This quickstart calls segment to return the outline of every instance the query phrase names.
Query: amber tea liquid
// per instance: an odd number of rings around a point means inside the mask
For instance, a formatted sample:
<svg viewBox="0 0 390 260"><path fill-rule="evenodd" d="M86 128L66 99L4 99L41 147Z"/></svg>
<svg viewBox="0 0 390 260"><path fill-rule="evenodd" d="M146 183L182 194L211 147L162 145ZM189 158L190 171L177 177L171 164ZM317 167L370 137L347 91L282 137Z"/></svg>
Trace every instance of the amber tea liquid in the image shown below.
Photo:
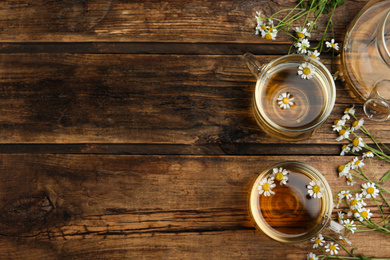
<svg viewBox="0 0 390 260"><path fill-rule="evenodd" d="M259 116L269 124L272 124L278 128L291 129L297 130L307 128L316 125L324 112L328 101L327 98L329 95L324 77L319 70L313 70L313 77L309 80L301 78L298 74L298 66L304 62L286 62L277 66L268 72L267 76L259 79L257 84L263 85L256 94L255 99L256 102L255 115ZM288 93L293 99L293 104L290 108L286 109L281 108L278 104L278 98L284 93Z"/></svg>
<svg viewBox="0 0 390 260"><path fill-rule="evenodd" d="M280 166L289 171L287 185L280 185L279 181L275 181L276 186L271 190L276 193L268 197L258 193L257 186L262 179L267 177L272 176L272 168L266 174L261 174L252 187L250 202L250 214L256 225L272 238L284 242L298 242L307 240L313 237L324 228L324 221L327 215L331 213L332 207L331 202L331 194L325 192L323 198L313 198L309 196L307 186L312 180L318 178L301 166L296 167L294 163L287 164Z"/></svg>

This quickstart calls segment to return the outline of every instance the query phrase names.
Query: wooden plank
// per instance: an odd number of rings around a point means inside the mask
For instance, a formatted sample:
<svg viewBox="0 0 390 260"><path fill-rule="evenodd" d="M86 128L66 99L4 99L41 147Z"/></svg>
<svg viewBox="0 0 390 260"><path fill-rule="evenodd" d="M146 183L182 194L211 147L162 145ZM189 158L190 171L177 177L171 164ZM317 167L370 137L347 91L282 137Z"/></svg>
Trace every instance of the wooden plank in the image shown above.
<svg viewBox="0 0 390 260"><path fill-rule="evenodd" d="M211 156L131 156L109 155L44 155L16 154L12 155L0 155L0 259L28 259L80 259L167 258L203 259L208 258L275 259L304 259L306 253L313 251L311 242L288 245L273 241L261 232L255 230L248 216L246 203L248 190L260 171L277 162L288 160L296 160L308 163L324 174L334 193L346 187L345 181L337 178L336 168L350 158L338 156ZM372 232L362 232L351 235L352 247L358 247L361 254L383 257L390 255L390 241L385 235ZM375 161L373 165L378 177L387 171L387 167ZM372 206L376 220L381 214ZM364 169L371 176L369 166Z"/></svg>
<svg viewBox="0 0 390 260"><path fill-rule="evenodd" d="M96 42L109 41L132 42L184 42L191 43L195 42L254 43L264 43L268 41L254 35L256 10L268 16L280 10L293 7L296 3L288 1L270 1L262 2L238 0L234 1L214 1L196 0L182 1L178 0L164 1L160 0L134 1L113 1L99 0L75 1L13 0L0 2L0 29L1 27L0 38L2 42ZM335 38L341 41L345 28L355 15L368 1L356 1L351 1L339 8L335 14L334 25ZM280 33L277 42L291 42L290 38L285 34ZM321 29L326 27L327 15L317 21ZM318 33L313 33L313 39L320 39ZM292 27L301 26L300 22L292 25ZM277 17L281 18L285 13Z"/></svg>
<svg viewBox="0 0 390 260"><path fill-rule="evenodd" d="M211 55L204 56L190 55L125 55L101 54L97 55L83 54L1 54L0 59L0 84L1 91L0 142L4 144L27 144L60 143L73 144L96 143L139 144L160 144L199 145L212 144L221 145L238 144L269 144L282 142L266 135L258 127L251 112L251 101L256 80L245 67L240 56L232 55L227 56ZM337 145L331 126L336 119L341 117L344 109L355 102L340 83L337 87L337 103L329 119L314 137L297 143L325 144ZM367 122L368 128L385 143L390 143L389 124ZM278 56L265 55L258 57L266 63Z"/></svg>

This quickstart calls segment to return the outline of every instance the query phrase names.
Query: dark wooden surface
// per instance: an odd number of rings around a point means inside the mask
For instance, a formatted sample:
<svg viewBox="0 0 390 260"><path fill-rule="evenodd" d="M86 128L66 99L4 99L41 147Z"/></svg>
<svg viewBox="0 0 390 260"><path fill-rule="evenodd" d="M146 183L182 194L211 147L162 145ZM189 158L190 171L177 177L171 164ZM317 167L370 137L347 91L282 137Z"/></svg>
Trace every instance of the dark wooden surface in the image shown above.
<svg viewBox="0 0 390 260"><path fill-rule="evenodd" d="M356 103L343 84L337 82L337 102L330 117L313 138L293 143L286 143L265 135L256 124L250 106L255 80L240 59L247 50L255 54L266 63L288 52L291 39L282 33L272 43L254 35L255 11L262 11L267 15L295 4L289 1L132 1L112 1L96 0L74 1L9 0L0 2L0 259L304 259L313 246L309 243L283 244L272 240L254 228L249 219L246 202L248 190L258 173L274 163L286 160L298 160L314 166L324 174L335 192L344 187L345 182L337 178L336 168L350 158L339 157L340 146L331 127L346 107ZM353 245L366 255L390 256L390 241L385 235L363 232L352 236ZM348 1L335 12L335 40L342 41L345 29L355 15L368 1ZM385 143L390 144L390 124L367 122L367 127ZM380 175L387 171L386 166L378 162L374 166ZM318 21L323 28L327 16ZM313 40L320 36L314 32ZM360 106L357 113L362 116Z"/></svg>

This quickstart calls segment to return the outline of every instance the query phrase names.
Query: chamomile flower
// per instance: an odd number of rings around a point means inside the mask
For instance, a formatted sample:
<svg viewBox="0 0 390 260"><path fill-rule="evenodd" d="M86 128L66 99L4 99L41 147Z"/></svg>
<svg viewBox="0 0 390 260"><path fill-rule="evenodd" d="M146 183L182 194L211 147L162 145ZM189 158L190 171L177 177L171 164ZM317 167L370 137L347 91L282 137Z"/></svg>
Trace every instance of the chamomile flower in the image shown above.
<svg viewBox="0 0 390 260"><path fill-rule="evenodd" d="M349 129L342 129L338 132L339 136L340 137L336 138L336 141L340 141L346 139L348 139L351 132Z"/></svg>
<svg viewBox="0 0 390 260"><path fill-rule="evenodd" d="M314 253L310 252L311 253L307 254L307 260L318 260L319 259Z"/></svg>
<svg viewBox="0 0 390 260"><path fill-rule="evenodd" d="M364 122L364 119L363 118L357 121L354 121L352 124L351 130L354 131L358 130L359 128L363 126Z"/></svg>
<svg viewBox="0 0 390 260"><path fill-rule="evenodd" d="M339 119L341 120L336 120L334 123L334 125L332 125L333 131L338 131L342 130L344 125L345 125L346 121L347 120Z"/></svg>
<svg viewBox="0 0 390 260"><path fill-rule="evenodd" d="M375 183L371 183L367 182L369 183L362 184L362 194L367 198L376 198L377 195L378 197L379 191L376 187Z"/></svg>
<svg viewBox="0 0 390 260"><path fill-rule="evenodd" d="M363 156L361 157L366 158L366 157L369 158L373 158L374 157L374 153L371 151L370 151L363 153Z"/></svg>
<svg viewBox="0 0 390 260"><path fill-rule="evenodd" d="M272 188L276 187L272 178L263 178L265 179L261 180L257 188L257 189L259 192L259 194L264 194L264 196L271 196L271 194L275 194L274 190L273 192L272 189Z"/></svg>
<svg viewBox="0 0 390 260"><path fill-rule="evenodd" d="M352 196L351 192L349 191L351 190L342 190L338 195L338 197L342 199L343 198L350 199Z"/></svg>
<svg viewBox="0 0 390 260"><path fill-rule="evenodd" d="M287 177L288 172L287 170L280 167L279 169L277 168L273 168L273 175L275 180L280 181L280 185L284 184L285 185L286 185L288 180L288 175Z"/></svg>
<svg viewBox="0 0 390 260"><path fill-rule="evenodd" d="M330 242L329 244L325 246L325 251L331 253L329 254L334 255L338 254L338 250L340 250L338 246L338 245L333 242Z"/></svg>
<svg viewBox="0 0 390 260"><path fill-rule="evenodd" d="M310 37L311 35L307 30L307 28L297 27L293 30L296 32L298 38L300 39L306 37Z"/></svg>
<svg viewBox="0 0 390 260"><path fill-rule="evenodd" d="M352 107L348 108L347 107L344 111L344 114L342 118L342 119L347 120L351 119L350 118L350 115L354 115L355 113L354 104Z"/></svg>
<svg viewBox="0 0 390 260"><path fill-rule="evenodd" d="M351 168L354 169L360 168L364 166L365 164L364 165L363 160L359 160L359 158L357 157L355 157L352 162L351 164Z"/></svg>
<svg viewBox="0 0 390 260"><path fill-rule="evenodd" d="M358 209L362 207L362 206L366 206L366 204L363 199L362 196L364 195L360 194L355 194L355 196L354 198L350 198L348 202L349 204L350 209Z"/></svg>
<svg viewBox="0 0 390 260"><path fill-rule="evenodd" d="M290 93L286 92L283 92L277 99L278 105L279 105L281 109L288 109L295 104L293 103L295 102L291 102L295 99L293 97Z"/></svg>
<svg viewBox="0 0 390 260"><path fill-rule="evenodd" d="M332 48L338 51L339 49L338 43L335 43L335 40L333 39L329 42L328 40L326 43L326 47L331 48Z"/></svg>
<svg viewBox="0 0 390 260"><path fill-rule="evenodd" d="M344 218L344 213L341 211L339 211L338 214L338 222L341 224L343 224Z"/></svg>
<svg viewBox="0 0 390 260"><path fill-rule="evenodd" d="M351 174L349 172L346 176L347 185L353 186L356 182L353 181L353 178Z"/></svg>
<svg viewBox="0 0 390 260"><path fill-rule="evenodd" d="M346 144L342 146L342 150L340 154L342 156L346 155L345 154L350 152L352 144Z"/></svg>
<svg viewBox="0 0 390 260"><path fill-rule="evenodd" d="M355 232L356 228L356 224L354 224L354 221L349 219L345 219L343 222L343 225L353 233Z"/></svg>
<svg viewBox="0 0 390 260"><path fill-rule="evenodd" d="M306 62L303 63L303 64L298 67L298 75L299 75L304 79L311 79L313 77L313 73L314 69L313 65L310 64Z"/></svg>
<svg viewBox="0 0 390 260"><path fill-rule="evenodd" d="M365 145L362 138L358 137L360 138L355 138L352 142L353 147L352 148L352 152L356 152L362 150L362 149Z"/></svg>
<svg viewBox="0 0 390 260"><path fill-rule="evenodd" d="M371 218L373 214L373 213L370 212L370 209L363 208L359 210L357 210L359 211L355 213L354 216L356 218L360 221L363 221L364 219L368 219L367 220Z"/></svg>
<svg viewBox="0 0 390 260"><path fill-rule="evenodd" d="M339 177L346 176L348 175L351 168L351 165L348 163L349 164L341 165L338 167Z"/></svg>
<svg viewBox="0 0 390 260"><path fill-rule="evenodd" d="M341 240L345 243L351 245L352 243L351 242L347 237L340 235L339 238Z"/></svg>
<svg viewBox="0 0 390 260"><path fill-rule="evenodd" d="M275 40L278 32L277 29L275 29L269 28L269 29L265 31L261 31L262 38L264 38L270 40Z"/></svg>
<svg viewBox="0 0 390 260"><path fill-rule="evenodd" d="M333 78L335 82L339 77L341 80L341 81L345 81L344 77L342 76L344 76L343 72L337 71L333 74Z"/></svg>
<svg viewBox="0 0 390 260"><path fill-rule="evenodd" d="M324 236L323 238L322 234L318 234L318 235L312 238L311 241L312 242L314 243L313 248L318 248L319 246L323 246L324 242Z"/></svg>
<svg viewBox="0 0 390 260"><path fill-rule="evenodd" d="M320 187L322 186L320 181L317 181L317 182L313 180L314 181L311 181L307 187L309 195L314 198L321 198L323 195L321 191L322 188Z"/></svg>
<svg viewBox="0 0 390 260"><path fill-rule="evenodd" d="M295 45L296 48L298 48L298 53L305 54L307 53L307 49L310 47L310 43L308 39L301 39L301 41L297 42Z"/></svg>
<svg viewBox="0 0 390 260"><path fill-rule="evenodd" d="M256 11L256 17L255 15L258 25L262 20L261 15L261 11Z"/></svg>
<svg viewBox="0 0 390 260"><path fill-rule="evenodd" d="M319 54L320 56L320 54L321 53L316 50L313 52L309 50L307 53L308 56L314 59L319 60L320 60Z"/></svg>

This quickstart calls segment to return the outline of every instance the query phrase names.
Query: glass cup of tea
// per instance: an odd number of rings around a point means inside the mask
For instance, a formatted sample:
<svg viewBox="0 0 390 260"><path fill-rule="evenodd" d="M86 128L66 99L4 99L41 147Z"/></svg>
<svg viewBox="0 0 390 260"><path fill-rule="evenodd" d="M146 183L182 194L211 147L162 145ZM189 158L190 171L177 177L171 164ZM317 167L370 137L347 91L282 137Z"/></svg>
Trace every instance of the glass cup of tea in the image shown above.
<svg viewBox="0 0 390 260"><path fill-rule="evenodd" d="M246 53L242 57L246 65L257 80L252 103L254 114L257 122L264 132L280 139L288 141L297 141L303 139L309 138L329 116L334 106L336 97L336 90L333 78L328 69L320 62L315 59L305 55L296 54L286 55L276 59L267 64L262 64L252 53Z"/></svg>
<svg viewBox="0 0 390 260"><path fill-rule="evenodd" d="M293 161L287 161L278 163L266 169L258 176L250 190L248 202L249 204L249 213L256 228L261 230L270 237L278 241L287 243L302 242L310 239L316 236L326 227L347 239L351 231L335 221L331 220L331 215L333 208L333 201L331 189L328 183L322 174L317 170L311 166L304 163Z"/></svg>

